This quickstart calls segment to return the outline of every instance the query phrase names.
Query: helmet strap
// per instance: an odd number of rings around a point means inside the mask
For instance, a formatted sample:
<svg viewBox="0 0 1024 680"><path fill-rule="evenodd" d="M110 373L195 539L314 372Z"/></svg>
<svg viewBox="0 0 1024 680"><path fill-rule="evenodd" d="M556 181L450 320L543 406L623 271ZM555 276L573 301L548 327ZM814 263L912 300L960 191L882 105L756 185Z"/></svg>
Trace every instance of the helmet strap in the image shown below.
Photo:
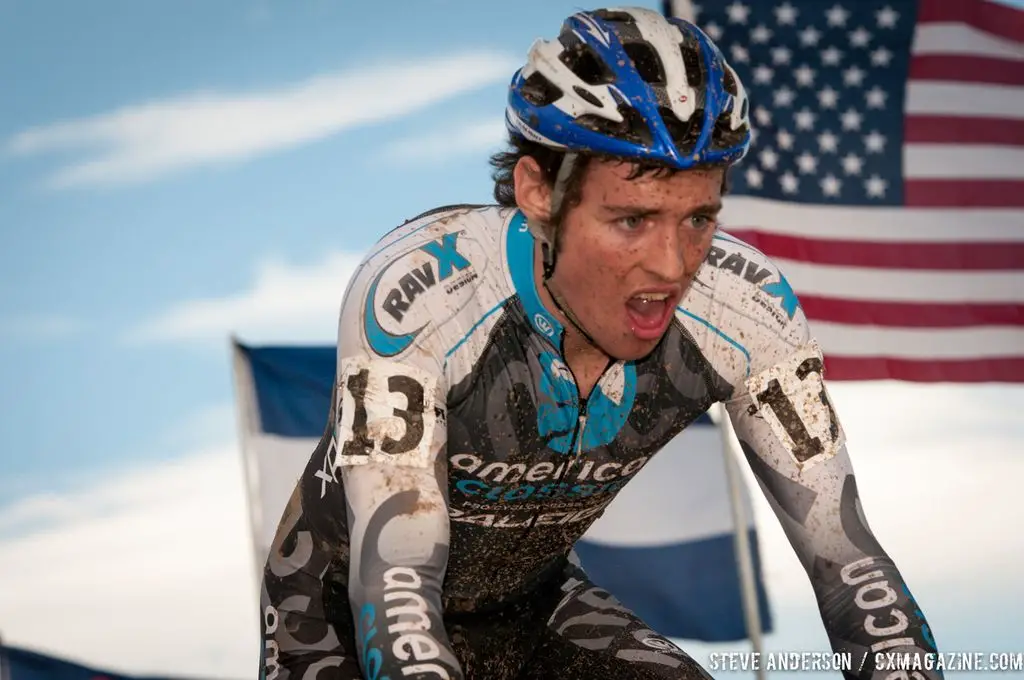
<svg viewBox="0 0 1024 680"><path fill-rule="evenodd" d="M549 221L548 228L544 229L541 225L528 224L535 236L540 238L543 270L542 282L557 308L589 344L604 351L587 331L561 295L549 284L554 272L559 248L559 229L551 226ZM568 150L563 156L552 190L550 215L552 219L561 212L565 198L566 186L579 157L578 153Z"/></svg>

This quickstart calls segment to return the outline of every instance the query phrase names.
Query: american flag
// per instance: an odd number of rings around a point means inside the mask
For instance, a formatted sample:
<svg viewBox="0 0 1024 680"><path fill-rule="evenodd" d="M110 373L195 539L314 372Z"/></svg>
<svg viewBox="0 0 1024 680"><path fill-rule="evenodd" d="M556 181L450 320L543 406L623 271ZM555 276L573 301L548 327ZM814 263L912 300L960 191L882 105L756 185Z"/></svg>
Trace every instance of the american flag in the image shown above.
<svg viewBox="0 0 1024 680"><path fill-rule="evenodd" d="M733 171L733 194L724 201L723 229L767 253L781 268L799 299L825 352L829 379L973 382L1024 382L1024 11L982 0L790 0L781 3L758 0L665 1L662 12L695 21L719 46L747 88L755 136L749 155Z"/></svg>

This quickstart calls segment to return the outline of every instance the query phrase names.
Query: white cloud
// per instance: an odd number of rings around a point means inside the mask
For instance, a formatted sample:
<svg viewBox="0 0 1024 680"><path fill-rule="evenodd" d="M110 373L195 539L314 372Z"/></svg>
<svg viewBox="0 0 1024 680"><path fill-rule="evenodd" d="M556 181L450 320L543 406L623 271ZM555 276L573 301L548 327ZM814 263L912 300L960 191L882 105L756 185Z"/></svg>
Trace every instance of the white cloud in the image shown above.
<svg viewBox="0 0 1024 680"><path fill-rule="evenodd" d="M0 338L32 340L48 340L66 337L80 331L82 327L80 322L69 317L55 314L32 314L24 316L0 319Z"/></svg>
<svg viewBox="0 0 1024 680"><path fill-rule="evenodd" d="M279 89L239 94L203 92L126 107L89 118L66 121L25 130L11 138L6 145L9 153L25 155L56 151L87 150L86 156L58 170L49 180L52 187L122 184L149 180L173 171L214 162L236 161L320 139L355 126L403 116L453 96L510 77L519 62L506 54L477 51L405 62L365 63L348 71L316 77Z"/></svg>
<svg viewBox="0 0 1024 680"><path fill-rule="evenodd" d="M499 118L477 121L451 127L420 136L409 137L389 143L384 149L381 155L382 160L405 165L428 162L433 166L459 157L496 151L506 139L506 129L503 120Z"/></svg>
<svg viewBox="0 0 1024 680"><path fill-rule="evenodd" d="M266 263L259 268L254 285L246 291L222 297L191 300L180 303L133 329L128 336L129 342L204 341L227 342L227 337L233 334L243 339L263 342L278 341L298 342L308 340L332 342L336 338L338 315L344 290L363 256L349 253L333 253L312 267L301 267L275 262Z"/></svg>
<svg viewBox="0 0 1024 680"><path fill-rule="evenodd" d="M999 385L933 385L873 382L869 383L832 383L830 392L849 439L849 447L867 520L879 541L895 561L929 621L942 651L1020 651L1016 604L1024 597L1024 587L1019 576L1020 555L1024 553L1024 536L1014 528L1024 524L1024 504L1019 481L1024 475L1024 423L1017 414L1024 401L1024 387ZM758 526L760 554L776 628L764 640L764 651L828 651L829 647L811 586L779 523L749 470L743 466ZM748 642L709 644L681 641L698 662L708 663L711 652L750 651ZM835 674L772 673L770 677L788 680L835 677ZM712 673L716 676L750 678L750 673Z"/></svg>
<svg viewBox="0 0 1024 680"><path fill-rule="evenodd" d="M233 444L211 445L175 460L121 472L102 483L61 495L39 495L2 510L8 537L0 540L0 613L5 643L36 649L114 671L126 673L204 677L249 677L255 672L259 647L255 565L253 560L239 453ZM36 531L9 537L19 525Z"/></svg>

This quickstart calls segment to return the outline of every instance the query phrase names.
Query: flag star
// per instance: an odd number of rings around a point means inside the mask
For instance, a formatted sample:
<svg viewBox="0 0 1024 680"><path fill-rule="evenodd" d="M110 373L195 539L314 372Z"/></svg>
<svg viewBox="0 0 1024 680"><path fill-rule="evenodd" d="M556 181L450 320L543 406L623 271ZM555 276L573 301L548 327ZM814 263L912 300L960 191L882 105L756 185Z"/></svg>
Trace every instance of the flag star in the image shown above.
<svg viewBox="0 0 1024 680"><path fill-rule="evenodd" d="M745 178L748 185L753 188L761 188L763 185L763 173L758 168L751 166L745 171Z"/></svg>
<svg viewBox="0 0 1024 680"><path fill-rule="evenodd" d="M764 25L760 24L751 31L750 36L751 41L756 44L761 44L768 43L772 36L772 32Z"/></svg>
<svg viewBox="0 0 1024 680"><path fill-rule="evenodd" d="M811 174L815 172L817 168L817 158L806 151L804 153L797 157L797 164L801 173L806 174Z"/></svg>
<svg viewBox="0 0 1024 680"><path fill-rule="evenodd" d="M737 1L727 7L727 11L730 23L746 23L750 12L750 7Z"/></svg>
<svg viewBox="0 0 1024 680"><path fill-rule="evenodd" d="M755 127L751 127L749 131L750 133L750 145L755 147L759 134L759 130Z"/></svg>
<svg viewBox="0 0 1024 680"><path fill-rule="evenodd" d="M877 23L880 28L894 28L900 15L890 7L888 5L875 13Z"/></svg>
<svg viewBox="0 0 1024 680"><path fill-rule="evenodd" d="M860 174L863 164L862 159L858 156L852 153L848 153L842 160L842 164L844 171L848 174Z"/></svg>
<svg viewBox="0 0 1024 680"><path fill-rule="evenodd" d="M757 106L754 111L754 116L759 125L764 126L770 125L772 120L771 113L769 110L762 106Z"/></svg>
<svg viewBox="0 0 1024 680"><path fill-rule="evenodd" d="M794 25L798 12L799 11L788 2L786 2L774 9L776 20L779 25Z"/></svg>
<svg viewBox="0 0 1024 680"><path fill-rule="evenodd" d="M759 155L759 159L764 167L769 170L774 170L777 166L779 158L778 154L770 147L766 147Z"/></svg>
<svg viewBox="0 0 1024 680"><path fill-rule="evenodd" d="M732 44L731 50L733 61L740 63L746 63L750 61L749 53L746 47L738 43Z"/></svg>
<svg viewBox="0 0 1024 680"><path fill-rule="evenodd" d="M849 34L849 39L852 46L857 47L866 47L869 43L872 35L862 26Z"/></svg>
<svg viewBox="0 0 1024 680"><path fill-rule="evenodd" d="M812 111L805 107L794 115L797 129L802 130L809 130L813 129L816 116Z"/></svg>
<svg viewBox="0 0 1024 680"><path fill-rule="evenodd" d="M812 85L815 77L815 71L805 64L803 64L793 72L799 86L804 87L808 87Z"/></svg>
<svg viewBox="0 0 1024 680"><path fill-rule="evenodd" d="M698 17L702 11L702 6L696 3L691 3L692 8L694 16Z"/></svg>
<svg viewBox="0 0 1024 680"><path fill-rule="evenodd" d="M842 6L837 4L830 9L826 11L827 22L829 26L838 27L844 26L849 15L848 11Z"/></svg>
<svg viewBox="0 0 1024 680"><path fill-rule="evenodd" d="M797 192L799 187L799 179L789 171L786 171L779 179L784 193L792 194Z"/></svg>
<svg viewBox="0 0 1024 680"><path fill-rule="evenodd" d="M860 86L863 82L865 72L855 65L851 66L843 72L843 77L844 83L848 86Z"/></svg>
<svg viewBox="0 0 1024 680"><path fill-rule="evenodd" d="M832 174L829 174L819 182L823 192L826 196L834 197L839 195L841 187L841 181Z"/></svg>
<svg viewBox="0 0 1024 680"><path fill-rule="evenodd" d="M791 51L787 48L783 46L773 48L771 51L773 62L778 65L789 63L791 56Z"/></svg>
<svg viewBox="0 0 1024 680"><path fill-rule="evenodd" d="M723 30L717 23L713 22L709 22L705 27L705 31L712 40L716 41L720 40L723 34Z"/></svg>
<svg viewBox="0 0 1024 680"><path fill-rule="evenodd" d="M821 52L821 57L823 65L834 66L838 66L843 53L834 46L830 46Z"/></svg>
<svg viewBox="0 0 1024 680"><path fill-rule="evenodd" d="M800 34L801 43L806 46L813 46L817 44L821 37L820 32L812 26L807 26Z"/></svg>
<svg viewBox="0 0 1024 680"><path fill-rule="evenodd" d="M865 188L869 197L883 197L887 187L887 181L877 175L873 175L865 181Z"/></svg>
<svg viewBox="0 0 1024 680"><path fill-rule="evenodd" d="M874 86L872 89L865 93L865 97L868 108L884 108L887 95L880 87Z"/></svg>
<svg viewBox="0 0 1024 680"><path fill-rule="evenodd" d="M859 129L862 121L862 116L856 109L850 108L841 115L842 126L844 130L850 131Z"/></svg>
<svg viewBox="0 0 1024 680"><path fill-rule="evenodd" d="M791 106L795 96L795 92L784 85L783 87L777 90L773 94L773 98L775 106L782 107Z"/></svg>
<svg viewBox="0 0 1024 680"><path fill-rule="evenodd" d="M825 109L834 109L837 105L839 93L829 86L827 85L818 92L818 98L820 106Z"/></svg>
<svg viewBox="0 0 1024 680"><path fill-rule="evenodd" d="M839 139L835 134L828 130L826 130L818 136L819 147L823 152L830 153L835 153L838 149Z"/></svg>
<svg viewBox="0 0 1024 680"><path fill-rule="evenodd" d="M873 66L888 66L893 56L890 51L883 47L880 47L871 53L871 61Z"/></svg>
<svg viewBox="0 0 1024 680"><path fill-rule="evenodd" d="M773 69L764 64L760 64L754 68L754 72L753 79L755 83L764 84L770 84L774 74Z"/></svg>
<svg viewBox="0 0 1024 680"><path fill-rule="evenodd" d="M779 131L776 137L779 148L786 150L792 150L794 145L794 136L785 129Z"/></svg>
<svg viewBox="0 0 1024 680"><path fill-rule="evenodd" d="M886 138L877 131L874 130L863 138L864 140L866 148L869 153L880 153L884 150Z"/></svg>

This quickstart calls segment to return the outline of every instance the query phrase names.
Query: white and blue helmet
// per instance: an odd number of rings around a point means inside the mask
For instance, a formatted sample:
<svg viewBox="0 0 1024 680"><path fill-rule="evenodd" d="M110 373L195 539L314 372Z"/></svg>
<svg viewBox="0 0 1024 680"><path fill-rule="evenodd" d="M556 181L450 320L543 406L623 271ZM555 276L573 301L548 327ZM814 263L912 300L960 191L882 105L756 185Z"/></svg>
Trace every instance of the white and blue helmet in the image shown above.
<svg viewBox="0 0 1024 680"><path fill-rule="evenodd" d="M531 47L527 62L512 78L506 111L506 125L512 134L551 148L656 162L680 169L709 164L730 164L741 159L748 151L751 135L746 92L740 80L711 39L697 27L683 19L666 17L652 10L630 7L578 12L565 20L557 40L537 40Z"/></svg>

